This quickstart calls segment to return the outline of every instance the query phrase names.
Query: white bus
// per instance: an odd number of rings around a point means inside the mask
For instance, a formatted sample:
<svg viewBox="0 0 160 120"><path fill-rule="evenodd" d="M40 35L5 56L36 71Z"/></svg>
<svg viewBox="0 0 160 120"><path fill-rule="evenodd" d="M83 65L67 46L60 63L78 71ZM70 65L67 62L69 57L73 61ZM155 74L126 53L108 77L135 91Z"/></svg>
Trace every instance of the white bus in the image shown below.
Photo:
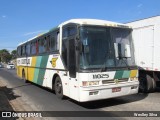
<svg viewBox="0 0 160 120"><path fill-rule="evenodd" d="M27 80L42 86L47 87L55 91L56 95L60 98L67 96L77 101L81 102L97 100L110 98L133 94L137 93L139 88L138 73L134 58L134 51L131 34L133 29L125 25L117 23L102 20L88 19L73 19L63 23L47 32L41 35L27 41L21 44L17 48L17 72L18 76L22 77L26 82Z"/></svg>

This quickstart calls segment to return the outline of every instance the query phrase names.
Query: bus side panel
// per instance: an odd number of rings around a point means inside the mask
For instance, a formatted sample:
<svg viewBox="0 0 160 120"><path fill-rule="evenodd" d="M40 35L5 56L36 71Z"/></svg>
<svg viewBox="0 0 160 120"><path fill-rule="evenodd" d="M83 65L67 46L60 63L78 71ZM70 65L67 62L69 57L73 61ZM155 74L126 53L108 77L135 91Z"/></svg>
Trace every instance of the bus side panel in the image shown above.
<svg viewBox="0 0 160 120"><path fill-rule="evenodd" d="M21 67L17 66L17 74L20 78L21 77L20 74L20 68Z"/></svg>
<svg viewBox="0 0 160 120"><path fill-rule="evenodd" d="M17 74L20 78L24 77L22 75L23 69L25 73L25 77L27 80L27 67L25 66L17 66Z"/></svg>
<svg viewBox="0 0 160 120"><path fill-rule="evenodd" d="M31 66L28 67L28 80L32 82L33 82L35 69L34 67L36 66L36 58L38 57L31 57Z"/></svg>
<svg viewBox="0 0 160 120"><path fill-rule="evenodd" d="M48 57L50 56L46 55L44 56L33 57L32 60L31 65L28 69L28 79L33 82L40 85L43 85L43 81L45 78L46 69L48 60Z"/></svg>
<svg viewBox="0 0 160 120"><path fill-rule="evenodd" d="M35 68L28 67L28 71L27 69L28 73L27 71L28 75L28 80L32 82L33 82L34 74Z"/></svg>
<svg viewBox="0 0 160 120"><path fill-rule="evenodd" d="M47 63L45 63L46 65L45 69L46 68L47 68L44 74L44 78L42 86L48 87L48 88L52 89L52 79L54 75L56 72L56 70L52 70L53 66L52 68L52 60L53 56L51 55L49 55L48 57L48 61L46 58ZM51 69L48 69L49 68Z"/></svg>
<svg viewBox="0 0 160 120"><path fill-rule="evenodd" d="M39 71L37 80L37 84L42 85L43 85L44 78L45 79L46 79L45 75L47 66L47 64L49 56L47 55L45 56L43 56L41 57L39 62L40 62L39 70L37 71Z"/></svg>
<svg viewBox="0 0 160 120"><path fill-rule="evenodd" d="M42 56L38 56L36 59L35 70L34 71L34 75L33 82L36 83L37 83L39 74L39 69L41 62Z"/></svg>

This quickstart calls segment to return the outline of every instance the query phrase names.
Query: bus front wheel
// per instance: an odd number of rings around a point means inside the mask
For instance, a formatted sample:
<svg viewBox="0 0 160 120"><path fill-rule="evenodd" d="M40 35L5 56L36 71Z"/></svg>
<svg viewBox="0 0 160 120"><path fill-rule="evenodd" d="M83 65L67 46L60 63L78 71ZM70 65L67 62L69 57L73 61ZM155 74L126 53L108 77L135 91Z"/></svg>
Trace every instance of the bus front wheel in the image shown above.
<svg viewBox="0 0 160 120"><path fill-rule="evenodd" d="M56 77L54 86L55 90L55 94L56 94L58 98L63 99L63 87L60 77Z"/></svg>

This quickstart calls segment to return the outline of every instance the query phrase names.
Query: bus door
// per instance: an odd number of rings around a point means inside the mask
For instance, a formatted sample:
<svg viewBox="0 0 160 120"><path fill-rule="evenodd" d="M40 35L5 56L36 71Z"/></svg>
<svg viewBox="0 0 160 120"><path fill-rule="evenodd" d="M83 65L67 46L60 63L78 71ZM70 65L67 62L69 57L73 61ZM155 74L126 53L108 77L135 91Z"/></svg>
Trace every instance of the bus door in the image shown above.
<svg viewBox="0 0 160 120"><path fill-rule="evenodd" d="M65 48L62 48L62 54L65 64L66 62L66 67L68 71L68 78L69 92L69 96L74 99L78 99L78 80L76 78L76 56L75 43L76 35L77 27L72 25L67 25L63 30L63 34L66 34L64 35L63 36L63 41L65 45L62 46L65 47L66 44L66 50Z"/></svg>

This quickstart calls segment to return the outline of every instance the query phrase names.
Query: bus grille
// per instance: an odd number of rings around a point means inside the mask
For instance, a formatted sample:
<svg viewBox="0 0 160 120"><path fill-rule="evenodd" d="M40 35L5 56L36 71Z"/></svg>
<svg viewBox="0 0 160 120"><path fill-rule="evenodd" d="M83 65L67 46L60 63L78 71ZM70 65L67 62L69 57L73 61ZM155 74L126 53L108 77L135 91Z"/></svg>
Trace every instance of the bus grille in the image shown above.
<svg viewBox="0 0 160 120"><path fill-rule="evenodd" d="M102 84L108 84L117 83L118 82L119 83L124 82L128 82L128 78L124 78L122 79L118 79L116 82L115 79L108 80L104 80L103 79Z"/></svg>

